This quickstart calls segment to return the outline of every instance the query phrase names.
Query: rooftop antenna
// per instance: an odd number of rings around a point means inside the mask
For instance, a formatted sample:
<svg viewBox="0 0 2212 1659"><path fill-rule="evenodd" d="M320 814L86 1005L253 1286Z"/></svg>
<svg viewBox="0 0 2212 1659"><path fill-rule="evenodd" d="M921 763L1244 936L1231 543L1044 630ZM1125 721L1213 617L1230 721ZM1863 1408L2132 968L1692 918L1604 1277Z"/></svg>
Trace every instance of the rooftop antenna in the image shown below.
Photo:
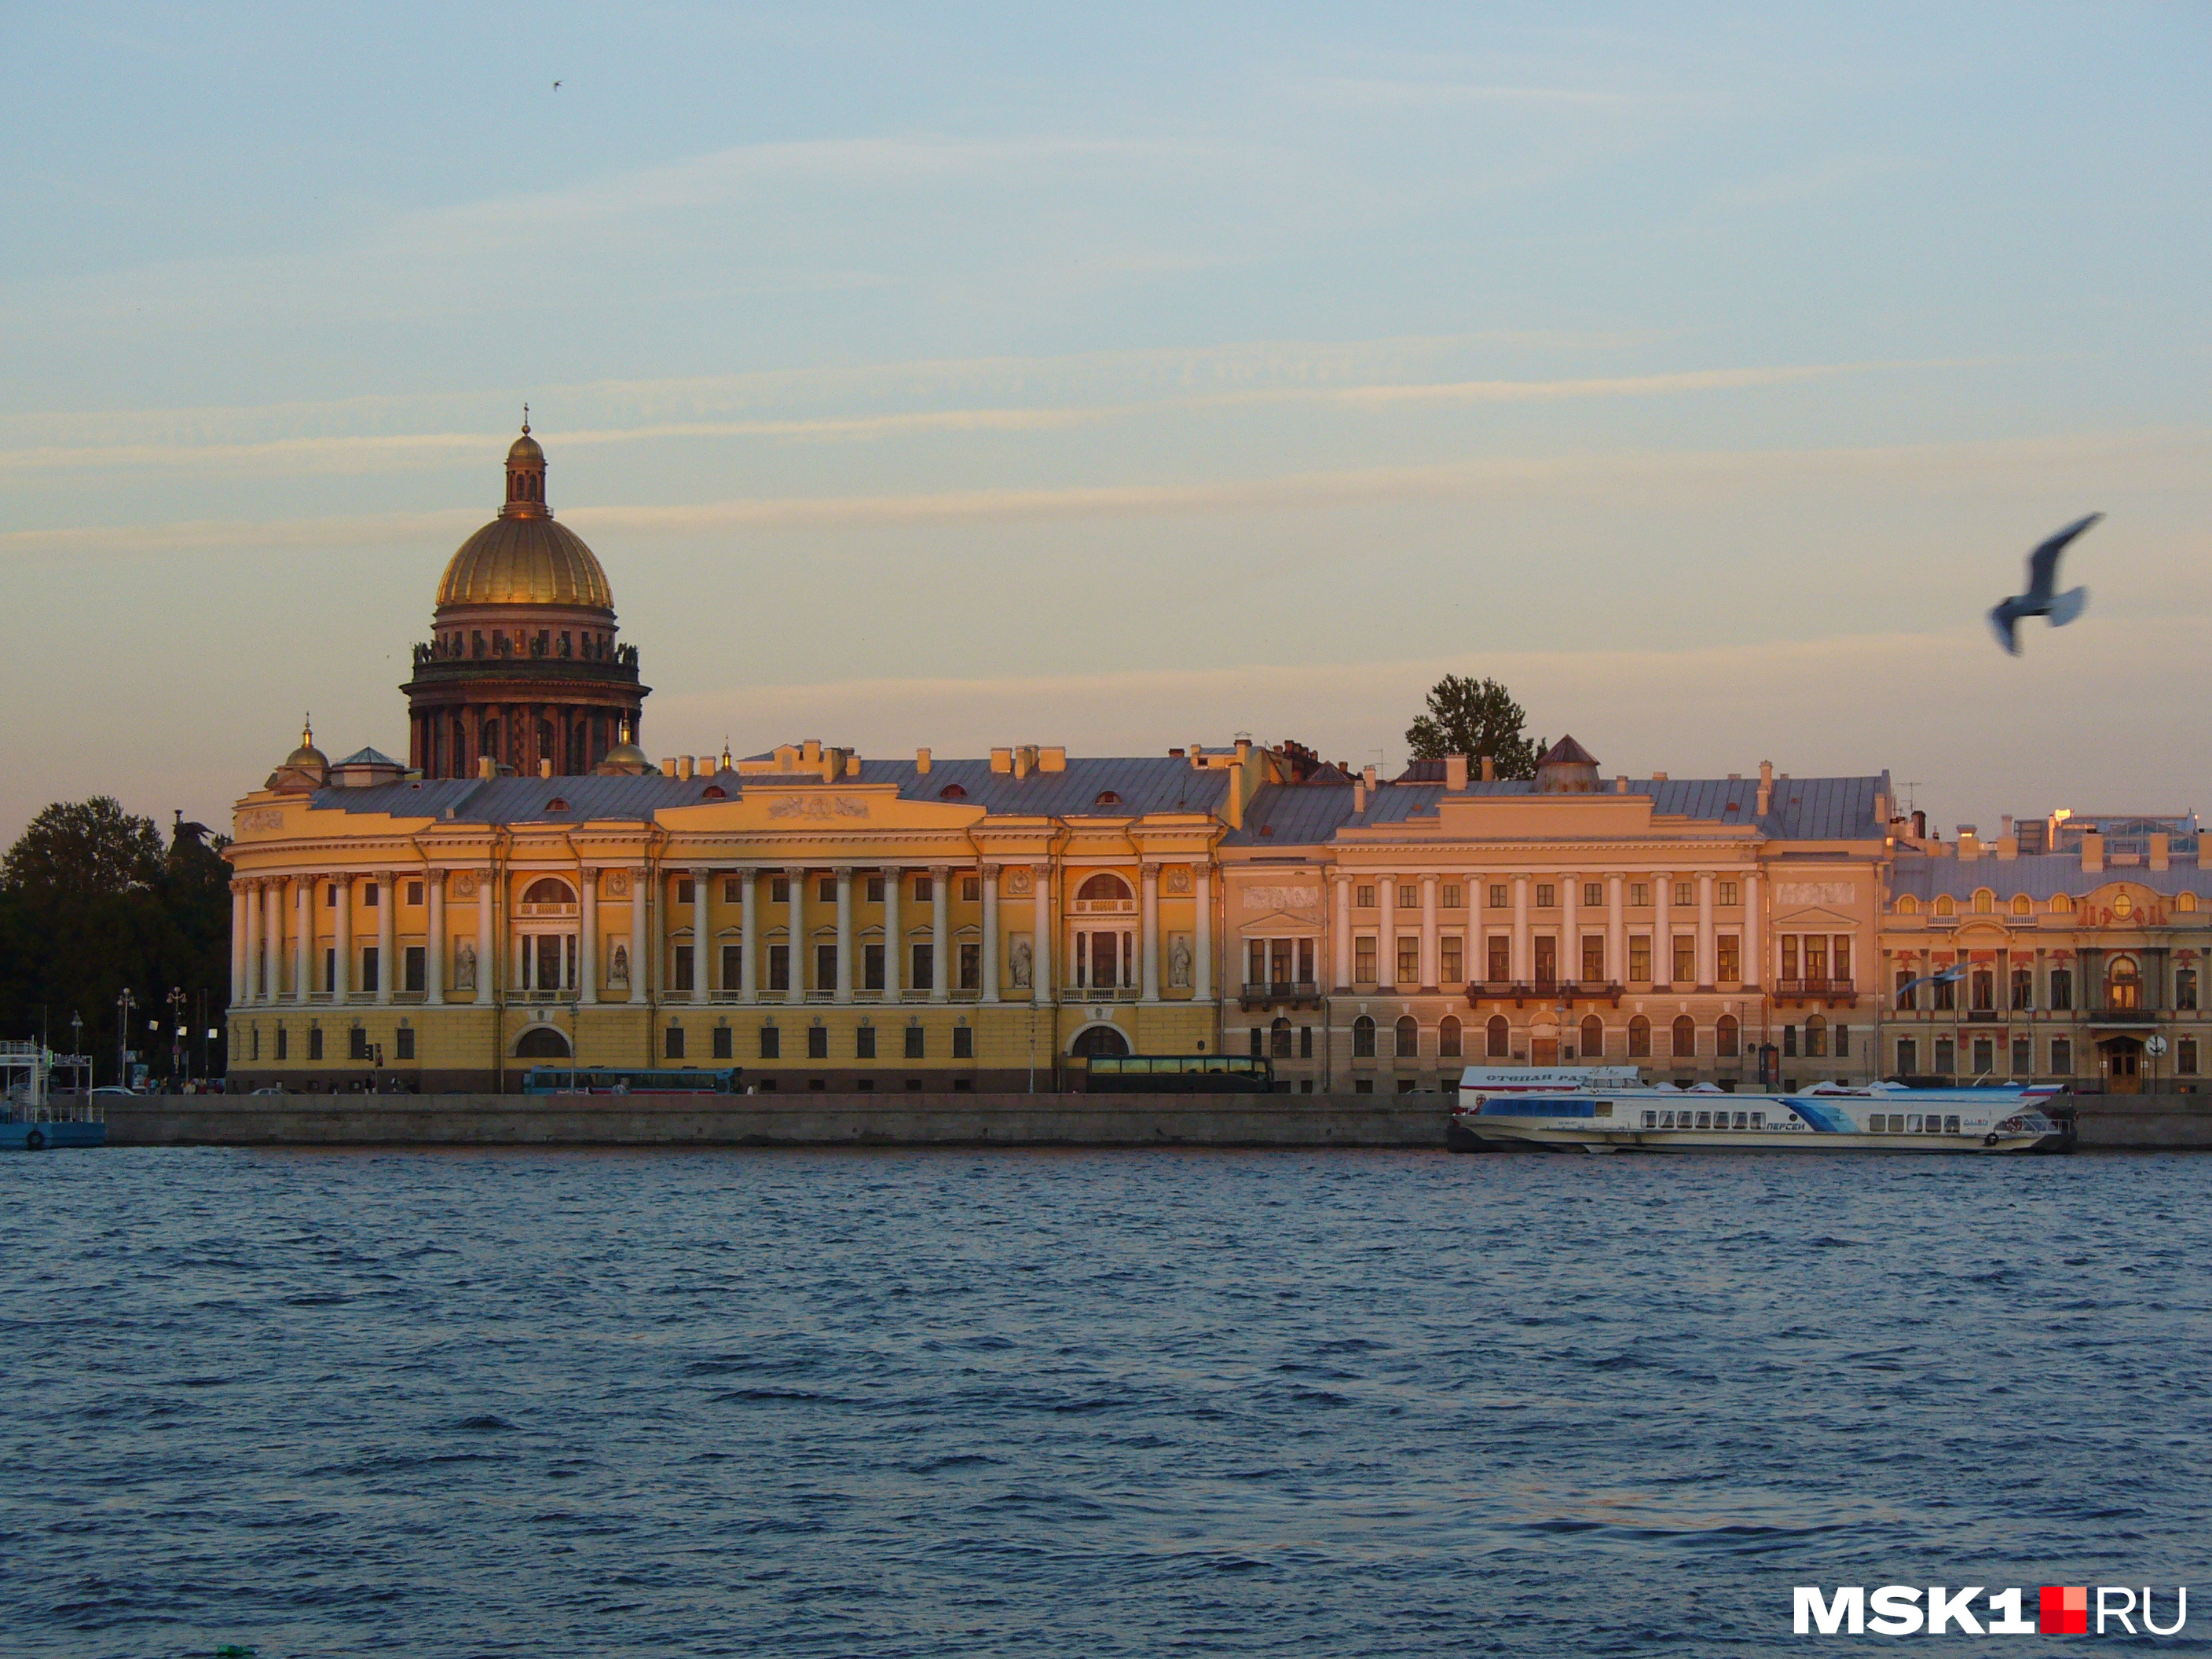
<svg viewBox="0 0 2212 1659"><path fill-rule="evenodd" d="M1917 799L1913 793L1923 781L1903 781L1898 785L1905 798L1905 810L1907 814L1917 807Z"/></svg>

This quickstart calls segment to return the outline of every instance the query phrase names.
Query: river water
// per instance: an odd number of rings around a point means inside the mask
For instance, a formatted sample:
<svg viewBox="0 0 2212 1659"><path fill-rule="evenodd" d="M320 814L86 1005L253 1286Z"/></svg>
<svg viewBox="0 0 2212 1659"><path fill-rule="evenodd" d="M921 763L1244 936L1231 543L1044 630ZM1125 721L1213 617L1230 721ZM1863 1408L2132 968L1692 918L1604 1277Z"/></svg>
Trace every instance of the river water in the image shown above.
<svg viewBox="0 0 2212 1659"><path fill-rule="evenodd" d="M2102 1583L2160 1586L2159 1620L2205 1564L2212 1158L1559 1158L1340 1152L294 1152L117 1149L8 1158L0 1303L0 1627L14 1656L321 1656L1759 1654L1789 1646L1793 1584L2017 1585ZM2165 1651L2212 1648L2212 1579L2203 1607ZM2077 1651L2081 1644L2016 1636L2006 1652Z"/></svg>

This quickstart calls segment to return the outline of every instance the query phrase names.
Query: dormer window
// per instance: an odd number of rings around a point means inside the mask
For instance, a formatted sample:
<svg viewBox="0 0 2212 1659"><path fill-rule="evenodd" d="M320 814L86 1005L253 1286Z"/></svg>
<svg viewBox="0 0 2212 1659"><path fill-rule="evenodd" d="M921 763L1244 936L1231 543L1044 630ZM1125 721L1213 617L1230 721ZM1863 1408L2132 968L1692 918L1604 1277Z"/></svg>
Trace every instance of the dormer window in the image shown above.
<svg viewBox="0 0 2212 1659"><path fill-rule="evenodd" d="M710 785L703 791L702 799L714 800L727 799L726 791L719 785Z"/></svg>
<svg viewBox="0 0 2212 1659"><path fill-rule="evenodd" d="M1093 801L1096 807L1117 807L1122 805L1122 798L1115 791L1109 789L1100 791Z"/></svg>
<svg viewBox="0 0 2212 1659"><path fill-rule="evenodd" d="M564 799L556 797L548 802L545 810L549 814L565 813L570 810L568 802Z"/></svg>
<svg viewBox="0 0 2212 1659"><path fill-rule="evenodd" d="M959 800L967 799L968 791L957 782L946 784L939 793L939 799L949 800Z"/></svg>

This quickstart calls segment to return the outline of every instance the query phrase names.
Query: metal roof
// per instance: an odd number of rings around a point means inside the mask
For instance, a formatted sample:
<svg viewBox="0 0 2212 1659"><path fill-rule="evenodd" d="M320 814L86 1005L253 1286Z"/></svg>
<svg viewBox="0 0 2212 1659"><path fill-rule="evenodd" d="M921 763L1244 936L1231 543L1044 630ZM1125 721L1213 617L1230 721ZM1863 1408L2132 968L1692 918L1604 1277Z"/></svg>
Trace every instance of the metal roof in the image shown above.
<svg viewBox="0 0 2212 1659"><path fill-rule="evenodd" d="M1900 848L1892 875L1893 896L1910 895L1926 902L1944 894L1963 901L1985 887L2001 902L2021 895L2043 902L2061 892L2079 897L2112 882L2124 881L2170 895L2184 891L2212 892L2203 871L2195 862L2177 862L2163 872L2140 866L2114 866L2109 864L2102 872L2084 871L2078 855L2069 854L2030 854L2007 860L1990 857L1964 860L1953 857L1930 857Z"/></svg>

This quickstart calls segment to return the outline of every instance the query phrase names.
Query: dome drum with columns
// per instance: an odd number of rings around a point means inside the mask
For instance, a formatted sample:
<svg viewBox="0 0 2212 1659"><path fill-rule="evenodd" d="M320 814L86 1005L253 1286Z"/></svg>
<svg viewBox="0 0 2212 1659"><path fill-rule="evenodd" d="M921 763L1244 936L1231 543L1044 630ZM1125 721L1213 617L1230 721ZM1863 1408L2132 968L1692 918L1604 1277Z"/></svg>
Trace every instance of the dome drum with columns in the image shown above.
<svg viewBox="0 0 2212 1659"><path fill-rule="evenodd" d="M439 584L432 640L415 647L413 678L402 688L409 698L410 764L431 778L476 775L489 762L497 772L567 775L587 773L638 734L644 696L635 647L619 644L611 587L599 562L580 537L555 520L545 498L545 459L526 422L507 459L507 499L497 518L470 537L453 556Z"/></svg>

